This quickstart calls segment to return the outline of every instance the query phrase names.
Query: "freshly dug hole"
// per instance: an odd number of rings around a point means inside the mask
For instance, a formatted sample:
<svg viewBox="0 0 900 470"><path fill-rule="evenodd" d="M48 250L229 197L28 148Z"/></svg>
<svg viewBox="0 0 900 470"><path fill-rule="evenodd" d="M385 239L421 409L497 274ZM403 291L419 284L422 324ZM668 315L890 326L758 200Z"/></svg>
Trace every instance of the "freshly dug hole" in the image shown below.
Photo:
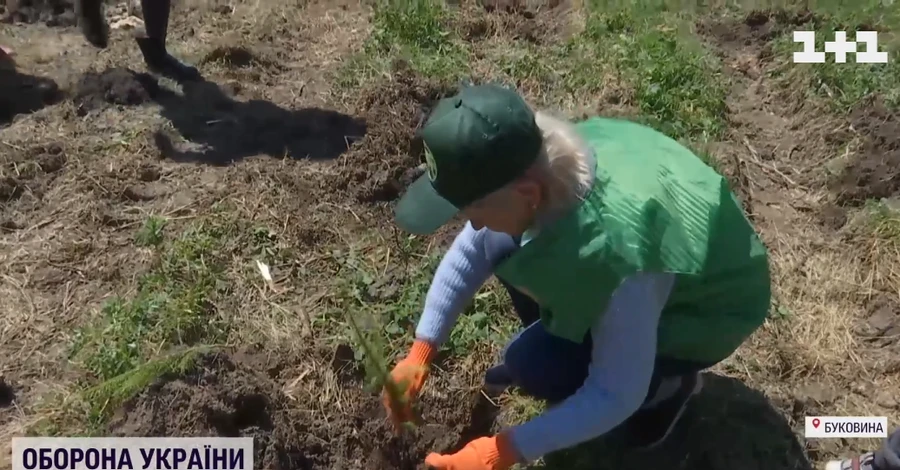
<svg viewBox="0 0 900 470"><path fill-rule="evenodd" d="M414 470L422 467L427 452L454 450L472 437L488 433L491 429L473 429L469 424L472 414L483 414L483 408L459 406L459 396L450 396L437 400L424 399L422 404L425 423L413 433L395 436L385 416L379 396L365 392L355 384L346 384L345 397L349 394L353 397L322 411L311 396L307 404L302 396L295 402L288 399L275 379L261 373L260 359L248 354L235 355L213 353L202 357L191 372L182 376L163 377L138 396L124 404L109 425L109 436L170 436L189 437L212 436L232 437L245 436L254 438L255 461L257 468L327 470L373 468L389 470Z"/></svg>

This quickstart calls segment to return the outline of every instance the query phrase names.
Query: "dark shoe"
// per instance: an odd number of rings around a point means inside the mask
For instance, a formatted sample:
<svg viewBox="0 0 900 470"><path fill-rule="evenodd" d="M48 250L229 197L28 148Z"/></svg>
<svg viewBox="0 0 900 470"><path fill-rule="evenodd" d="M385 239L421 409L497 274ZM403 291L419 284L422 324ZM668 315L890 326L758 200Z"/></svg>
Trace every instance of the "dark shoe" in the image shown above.
<svg viewBox="0 0 900 470"><path fill-rule="evenodd" d="M181 82L202 80L202 76L196 68L186 65L168 53L165 46L164 40L155 39L144 36L136 36L135 39L144 58L145 63L150 70L177 81Z"/></svg>
<svg viewBox="0 0 900 470"><path fill-rule="evenodd" d="M98 48L106 48L108 44L109 29L103 13L103 0L75 0L75 9L77 20L83 35L89 43Z"/></svg>
<svg viewBox="0 0 900 470"><path fill-rule="evenodd" d="M702 378L698 373L682 377L681 385L673 396L662 401L651 408L640 409L624 423L624 428L626 439L631 447L642 449L651 449L662 443L668 436L674 428L691 397L702 389Z"/></svg>

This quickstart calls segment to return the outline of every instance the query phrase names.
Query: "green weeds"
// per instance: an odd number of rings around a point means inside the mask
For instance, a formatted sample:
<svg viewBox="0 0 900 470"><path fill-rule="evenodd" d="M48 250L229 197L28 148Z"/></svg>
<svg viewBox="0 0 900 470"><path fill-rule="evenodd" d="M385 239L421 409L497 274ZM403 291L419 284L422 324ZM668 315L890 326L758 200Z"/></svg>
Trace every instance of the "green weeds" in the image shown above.
<svg viewBox="0 0 900 470"><path fill-rule="evenodd" d="M868 227L876 238L887 242L897 247L900 247L900 204L884 201L868 201L865 206L866 212L866 219Z"/></svg>
<svg viewBox="0 0 900 470"><path fill-rule="evenodd" d="M540 89L557 96L549 101L561 101L561 94L580 100L602 91L609 82L626 85L633 105L638 109L639 119L677 139L699 141L713 140L721 136L725 128L727 82L720 71L721 65L700 46L696 39L683 32L684 18L650 9L621 8L610 10L594 5L589 7L584 30L561 45L542 50L532 47L512 48L503 57L501 70L513 80L538 83Z"/></svg>
<svg viewBox="0 0 900 470"><path fill-rule="evenodd" d="M177 239L163 243L160 219L150 218L141 230L138 239L152 242L155 252L154 267L139 280L136 294L131 298L113 297L103 306L99 320L76 331L72 354L98 380L107 380L130 370L170 346L186 345L218 340L226 334L227 326L217 314L213 304L214 298L220 292L225 263L221 253L225 228L211 224L202 224L189 230Z"/></svg>
<svg viewBox="0 0 900 470"><path fill-rule="evenodd" d="M374 29L362 52L350 58L336 78L338 86L345 89L354 88L373 77L391 75L391 63L398 58L406 59L416 71L426 76L447 79L461 78L468 72L467 58L468 52L465 46L450 27L453 14L441 0L411 0L403 1L379 0L375 8L373 20Z"/></svg>
<svg viewBox="0 0 900 470"><path fill-rule="evenodd" d="M336 289L332 319L343 324L348 316L353 316L357 322L367 333L375 336L384 346L384 351L403 351L412 339L414 329L422 313L427 293L443 253L425 253L424 247L406 246L408 261L401 273L397 271L386 273L380 272L376 264L368 261L357 251L338 254L343 267L339 275L340 282ZM448 340L443 346L451 355L464 355L478 348L505 342L516 329L516 323L510 314L507 298L498 286L491 283L480 290L460 315ZM358 352L358 359L364 360L364 354Z"/></svg>
<svg viewBox="0 0 900 470"><path fill-rule="evenodd" d="M136 243L153 251L152 266L139 280L135 295L113 297L104 304L97 320L76 330L71 348L71 359L88 372L91 378L86 381L80 397L84 400L82 429L99 430L110 411L162 374L186 369L200 350L192 346L216 343L228 336L228 325L215 309L215 301L220 296L226 294L224 272L228 260L224 254L225 242L233 227L228 221L214 217L190 228L178 237L167 240L163 229L167 226L165 219L150 217L135 237Z"/></svg>

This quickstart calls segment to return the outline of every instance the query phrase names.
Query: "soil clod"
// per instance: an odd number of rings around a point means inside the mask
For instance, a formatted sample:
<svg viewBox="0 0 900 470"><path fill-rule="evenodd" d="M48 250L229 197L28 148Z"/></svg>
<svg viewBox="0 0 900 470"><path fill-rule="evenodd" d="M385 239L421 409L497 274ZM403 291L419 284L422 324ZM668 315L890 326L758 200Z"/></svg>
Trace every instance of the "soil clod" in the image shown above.
<svg viewBox="0 0 900 470"><path fill-rule="evenodd" d="M878 99L872 103L860 106L852 113L851 124L865 139L863 147L838 180L834 183L833 188L838 193L837 198L839 204L847 206L859 206L871 199L879 200L900 194L900 115L889 109Z"/></svg>
<svg viewBox="0 0 900 470"><path fill-rule="evenodd" d="M102 108L109 104L127 106L134 106L146 103L155 97L159 91L158 82L150 75L143 73L138 73L126 68L111 68L100 73L90 72L84 74L76 85L73 100L78 108L79 115L84 115L91 111Z"/></svg>
<svg viewBox="0 0 900 470"><path fill-rule="evenodd" d="M394 66L396 77L394 81L383 84L367 91L361 100L360 106L370 126L367 136L344 157L349 164L343 166L336 185L350 191L358 202L372 203L385 202L397 199L408 184L421 172L416 168L424 162L421 141L415 135L416 130L421 126L435 102L452 91L449 85L427 80L414 73L403 63L397 62Z"/></svg>
<svg viewBox="0 0 900 470"><path fill-rule="evenodd" d="M390 470L415 470L421 467L427 452L447 452L455 450L467 430L475 430L475 435L488 434L493 421L493 413L486 422L481 415L484 406L460 407L454 397L423 403L428 423L401 435L396 435L385 417L379 394L364 394L359 387L348 388L345 392L361 394L341 403L345 412L335 420L321 421L311 412L290 402L272 375L265 373L259 365L263 359L246 352L233 354L213 353L201 357L192 371L184 375L163 377L139 395L124 404L108 426L109 435L118 436L199 436L254 437L256 467L260 468L321 470L367 468Z"/></svg>

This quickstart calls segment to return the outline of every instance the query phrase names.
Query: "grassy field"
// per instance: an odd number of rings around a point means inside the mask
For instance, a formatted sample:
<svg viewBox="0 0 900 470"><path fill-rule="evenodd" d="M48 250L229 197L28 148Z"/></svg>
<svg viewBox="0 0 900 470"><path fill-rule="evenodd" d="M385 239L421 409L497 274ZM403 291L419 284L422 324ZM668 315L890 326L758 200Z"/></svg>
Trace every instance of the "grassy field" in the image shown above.
<svg viewBox="0 0 900 470"><path fill-rule="evenodd" d="M512 392L490 403L478 393L482 373L517 327L508 300L493 281L476 295L447 344L422 399L423 425L410 435L392 436L365 360L397 357L408 346L434 269L460 223L431 237L410 237L392 226L391 205L421 169L421 147L412 134L431 105L462 81L498 81L517 86L534 104L574 119L598 114L642 121L685 143L730 181L771 251L776 291L769 321L736 354L707 374L707 384L666 445L650 453L633 453L601 440L550 456L530 467L561 470L675 468L726 470L816 469L831 457L870 448L874 440L804 440L804 415L878 415L900 424L900 69L896 36L900 7L890 2L838 2L688 6L687 2L514 1L408 2L185 0L174 7L168 42L173 53L198 66L207 81L184 86L147 76L128 28L115 29L108 50L91 49L72 24L70 3L21 2L13 24L0 24L0 37L16 51L16 66L0 69L0 423L0 443L19 435L254 436L260 468L413 470L431 450L447 450L539 412L541 405ZM792 64L792 30L815 29L822 43L835 30L877 29L891 63ZM125 5L106 5L112 23L124 17ZM371 349L362 348L349 319L359 325ZM259 262L270 268L271 280L263 279Z"/></svg>

